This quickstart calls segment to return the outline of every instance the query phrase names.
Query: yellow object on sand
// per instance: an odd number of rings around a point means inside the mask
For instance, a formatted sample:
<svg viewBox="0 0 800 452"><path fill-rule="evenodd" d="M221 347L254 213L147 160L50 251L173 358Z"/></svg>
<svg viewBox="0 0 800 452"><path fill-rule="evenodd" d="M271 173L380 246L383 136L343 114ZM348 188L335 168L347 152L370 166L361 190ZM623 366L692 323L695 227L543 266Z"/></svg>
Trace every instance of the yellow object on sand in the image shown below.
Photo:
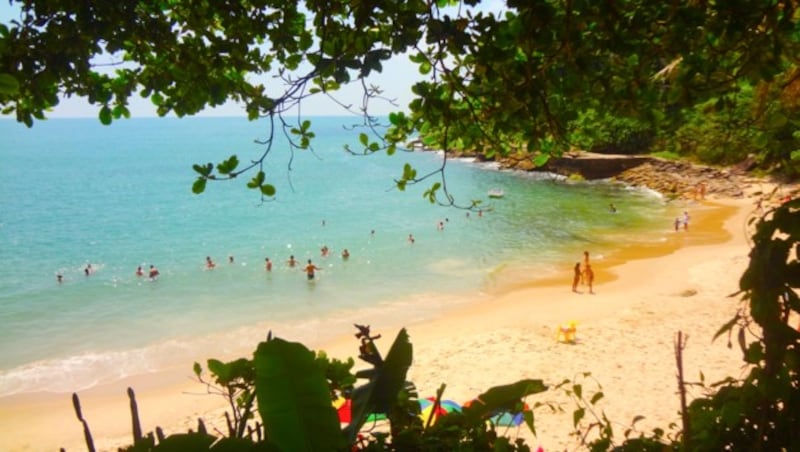
<svg viewBox="0 0 800 452"><path fill-rule="evenodd" d="M558 341L566 343L573 343L576 341L577 325L577 321L570 321L568 324L564 325L563 324L558 326L556 338Z"/></svg>

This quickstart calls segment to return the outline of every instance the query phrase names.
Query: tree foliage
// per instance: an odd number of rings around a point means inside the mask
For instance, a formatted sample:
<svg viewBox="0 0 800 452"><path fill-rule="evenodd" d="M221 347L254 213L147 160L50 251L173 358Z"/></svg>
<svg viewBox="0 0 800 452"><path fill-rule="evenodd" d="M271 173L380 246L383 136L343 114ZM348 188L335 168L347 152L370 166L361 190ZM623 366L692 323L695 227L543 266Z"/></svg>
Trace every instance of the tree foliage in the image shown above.
<svg viewBox="0 0 800 452"><path fill-rule="evenodd" d="M795 1L755 0L733 2L557 1L507 1L499 11L488 11L479 0L390 0L289 2L273 0L198 2L183 0L90 4L75 0L9 0L21 10L20 17L0 26L0 107L30 127L64 96L84 96L99 109L98 117L104 124L129 115L128 100L136 95L151 99L159 114L189 115L232 99L242 104L250 118L269 117L270 133L261 156L239 167L195 165L198 179L192 190L202 193L209 180L232 179L251 169L255 174L246 184L266 198L275 195L274 187L264 178L264 164L276 133L284 133L298 149L309 149L314 137L302 118L290 121L283 115L311 95L333 95L343 84L360 82L365 93L360 106L342 102L343 107L362 115L369 136L358 152L393 152L411 137L422 135L427 145L442 149L469 149L491 157L521 146L545 156L533 156L537 163L570 147L571 124L583 112L594 110L602 117L630 118L664 130L676 110L721 97L746 83L782 98L796 97L798 75L795 58L800 37ZM366 83L370 74L382 71L385 60L406 54L424 78L413 86L414 100L391 117L388 130L376 128L377 120L369 116L369 103L382 97L383 90ZM797 115L767 115L761 124L772 129L797 126ZM444 182L425 193L430 200L453 204ZM797 147L770 149L774 161L791 161ZM410 177L406 171L397 179L398 186L416 183L443 172ZM769 131L755 142L760 145L781 144L767 139L776 135Z"/></svg>

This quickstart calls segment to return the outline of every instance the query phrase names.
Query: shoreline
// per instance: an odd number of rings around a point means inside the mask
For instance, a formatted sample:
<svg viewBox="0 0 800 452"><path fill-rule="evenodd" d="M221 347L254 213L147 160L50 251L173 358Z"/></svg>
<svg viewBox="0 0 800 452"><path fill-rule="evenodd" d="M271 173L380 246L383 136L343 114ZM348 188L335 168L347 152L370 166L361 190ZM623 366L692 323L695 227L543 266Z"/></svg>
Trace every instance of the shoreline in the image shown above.
<svg viewBox="0 0 800 452"><path fill-rule="evenodd" d="M689 233L676 233L674 237L645 250L620 249L607 258L593 263L597 271L596 295L570 293L571 274L532 281L523 281L481 297L478 303L460 306L438 318L406 326L415 348L415 361L409 375L423 397L433 394L441 383L449 383L444 397L463 402L493 386L512 382L522 378L543 378L550 383L573 377L575 372L592 371L589 360L562 367L570 352L586 348L612 324L633 315L633 322L652 330L652 326L639 318L651 308L664 308L668 304L676 318L680 311L672 299L694 302L693 297L675 295L684 290L697 290L702 297L716 298L733 292L741 272L737 268L709 276L715 281L729 276L709 290L690 282L691 273L709 262L735 267L746 264L747 247L742 226L751 209L752 202L746 198L742 200L716 200L704 202L702 212L695 215ZM203 417L210 431L226 429L220 415L224 410L223 398L203 395L205 388L191 379L191 363L186 363L185 369L132 378L79 393L81 404L99 450L108 450L131 443L129 410L125 388L131 386L136 391L142 427L147 432L160 425L168 435L196 428L197 417ZM0 424L17 434L2 439L0 446L3 450L84 449L82 431L71 406L71 394L36 393L0 398ZM537 412L538 439L523 435L532 448L541 443L547 451L561 440L567 440L572 412L560 416ZM327 351L331 357L346 358L357 354L357 342L350 334L323 344L306 344L310 348ZM578 321L579 346L572 347L557 343L553 338L555 326L571 320ZM388 349L400 325L378 325L372 322L373 331L385 337L377 345L383 350ZM533 353L532 364L541 351L545 364L529 365L525 363L527 351ZM501 358L505 360L477 373L471 367ZM722 323L713 323L706 314L700 318L713 333ZM649 296L668 299L662 306L647 306ZM674 388L674 372L667 371L661 377ZM622 388L622 392L605 391L610 395L632 397L634 393ZM667 343L667 353L671 353L670 338L658 337ZM713 306L736 305L724 299ZM629 422L632 416L622 419L608 415L612 420ZM734 354L734 363L739 363L738 354L729 350L727 355ZM663 329L672 324L657 319ZM667 427L668 422L655 422L654 426ZM732 365L728 358L723 366L727 370ZM559 362L554 370L547 361ZM634 414L648 415L645 409Z"/></svg>

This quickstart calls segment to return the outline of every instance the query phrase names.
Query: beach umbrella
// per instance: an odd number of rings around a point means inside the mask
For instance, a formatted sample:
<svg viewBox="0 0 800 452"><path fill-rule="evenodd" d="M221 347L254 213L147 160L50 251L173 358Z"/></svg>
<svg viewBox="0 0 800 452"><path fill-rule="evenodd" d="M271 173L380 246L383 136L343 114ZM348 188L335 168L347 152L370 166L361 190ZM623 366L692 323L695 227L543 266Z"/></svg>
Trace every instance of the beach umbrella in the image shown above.
<svg viewBox="0 0 800 452"><path fill-rule="evenodd" d="M531 410L527 403L523 403L523 407L520 411L504 410L499 410L493 413L489 419L492 424L496 426L502 426L515 427L521 425L524 421L524 413ZM467 407L476 401L471 399L470 401L464 403L463 407Z"/></svg>
<svg viewBox="0 0 800 452"><path fill-rule="evenodd" d="M340 423L349 424L352 420L352 401L343 397L338 397L333 403L334 408L336 408L339 418ZM368 415L366 422L374 422L387 419L385 414L376 414L375 413Z"/></svg>
<svg viewBox="0 0 800 452"><path fill-rule="evenodd" d="M497 414L489 420L496 426L508 426L513 427L521 425L524 421L524 417L523 412L514 413L506 411Z"/></svg>
<svg viewBox="0 0 800 452"><path fill-rule="evenodd" d="M428 421L433 415L432 426L438 419L438 418L452 412L460 412L462 409L461 405L451 400L441 400L438 407L434 412L435 397L429 397L424 399L420 399L419 402L421 411L420 413L420 417L424 425L428 425Z"/></svg>
<svg viewBox="0 0 800 452"><path fill-rule="evenodd" d="M351 421L351 417L352 401L343 397L340 397L333 401L333 405L337 411L340 423L348 423Z"/></svg>

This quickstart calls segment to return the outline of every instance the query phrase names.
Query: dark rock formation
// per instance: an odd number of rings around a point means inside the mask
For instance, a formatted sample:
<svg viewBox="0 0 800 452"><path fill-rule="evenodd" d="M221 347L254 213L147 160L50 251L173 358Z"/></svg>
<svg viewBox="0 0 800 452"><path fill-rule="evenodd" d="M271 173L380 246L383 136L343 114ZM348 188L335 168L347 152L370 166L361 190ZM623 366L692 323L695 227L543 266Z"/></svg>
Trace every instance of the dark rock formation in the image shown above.
<svg viewBox="0 0 800 452"><path fill-rule="evenodd" d="M745 196L736 176L729 170L694 164L687 162L666 160L649 156L611 155L581 152L571 153L562 157L552 157L544 167L535 167L529 155L525 154L513 155L499 159L500 166L504 168L528 171L546 171L570 177L577 175L586 180L605 179L612 179L635 186L644 186L669 196L695 196L701 183L705 184L705 193L725 197L740 197Z"/></svg>

